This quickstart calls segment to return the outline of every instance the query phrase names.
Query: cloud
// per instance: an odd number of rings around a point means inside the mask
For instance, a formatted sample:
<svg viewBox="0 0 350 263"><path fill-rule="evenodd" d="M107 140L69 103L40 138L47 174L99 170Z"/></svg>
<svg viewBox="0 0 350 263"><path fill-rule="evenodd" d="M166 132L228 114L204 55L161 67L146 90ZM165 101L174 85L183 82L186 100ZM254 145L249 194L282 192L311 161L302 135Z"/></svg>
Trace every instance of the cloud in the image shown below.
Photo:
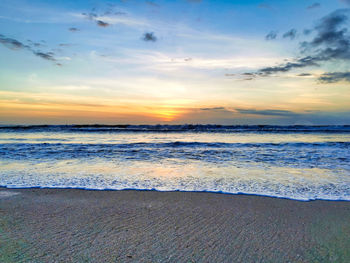
<svg viewBox="0 0 350 263"><path fill-rule="evenodd" d="M28 48L26 49L30 49L30 47L15 39L9 38L6 37L1 34L0 35L0 43L1 43L7 47L14 50Z"/></svg>
<svg viewBox="0 0 350 263"><path fill-rule="evenodd" d="M333 83L343 81L350 82L350 71L348 72L341 72L325 73L321 75L318 79L321 83Z"/></svg>
<svg viewBox="0 0 350 263"><path fill-rule="evenodd" d="M318 59L327 60L330 58L350 58L350 37L347 33L347 26L345 24L347 22L350 9L340 9L342 10L337 10L322 19L314 29L317 33L313 40L309 42L304 41L301 45L304 52L319 50L319 51L316 55L320 58ZM345 27L340 28L343 24L344 26Z"/></svg>
<svg viewBox="0 0 350 263"><path fill-rule="evenodd" d="M106 27L110 26L110 24L106 22L99 20L96 21L96 22L98 26L102 27Z"/></svg>
<svg viewBox="0 0 350 263"><path fill-rule="evenodd" d="M33 54L44 59L52 61L56 61L56 59L54 57L54 53L52 52L46 52L48 53L37 51L33 51Z"/></svg>
<svg viewBox="0 0 350 263"><path fill-rule="evenodd" d="M98 15L95 13L91 12L89 13L82 13L82 15L86 18L90 20L95 20L96 19Z"/></svg>
<svg viewBox="0 0 350 263"><path fill-rule="evenodd" d="M10 49L15 50L24 49L32 52L34 55L46 60L54 61L55 62L56 60L53 52L44 52L35 50L31 47L30 46L26 45L19 41L15 39L5 37L4 35L0 34L0 43L2 43L2 44ZM38 43L35 43L29 40L35 47L42 46ZM40 45L35 45L38 44Z"/></svg>
<svg viewBox="0 0 350 263"><path fill-rule="evenodd" d="M301 68L309 66L318 66L320 65L315 62L315 58L310 56L308 56L296 60L295 62L288 62L284 64L278 66L268 67L263 68L259 70L258 75L268 75L276 73L285 72L287 72L293 69L297 68Z"/></svg>
<svg viewBox="0 0 350 263"><path fill-rule="evenodd" d="M97 26L103 27L107 27L116 24L122 24L128 26L137 27L149 25L147 21L130 17L126 16L128 14L127 13L119 11L115 12L112 11L107 13L105 12L104 14L100 15L94 12L86 13L74 13L73 16L86 19L95 22Z"/></svg>
<svg viewBox="0 0 350 263"><path fill-rule="evenodd" d="M266 40L272 40L276 39L277 35L277 32L273 31L269 32L265 37Z"/></svg>
<svg viewBox="0 0 350 263"><path fill-rule="evenodd" d="M72 27L68 29L69 31L74 32L80 31L81 30L75 27Z"/></svg>
<svg viewBox="0 0 350 263"><path fill-rule="evenodd" d="M222 107L214 107L210 108L200 108L200 110L207 111L217 111L226 110L226 108Z"/></svg>
<svg viewBox="0 0 350 263"><path fill-rule="evenodd" d="M315 9L320 8L321 4L316 2L317 3L314 3L311 5L306 8L310 10L312 9Z"/></svg>
<svg viewBox="0 0 350 263"><path fill-rule="evenodd" d="M310 41L305 41L300 44L300 53L301 57L294 59L294 61L285 63L277 66L261 68L256 75L267 75L275 73L286 72L297 68L301 68L309 66L320 66L320 63L329 61L344 60L350 60L350 37L348 33L346 23L348 19L348 14L350 9L341 9L333 12L320 20L313 30L316 34L314 38Z"/></svg>
<svg viewBox="0 0 350 263"><path fill-rule="evenodd" d="M246 73L238 74L240 75L228 73L225 74L226 77L232 77L241 76L244 77L240 79L243 80L252 80L256 77L257 77L255 73L247 72Z"/></svg>
<svg viewBox="0 0 350 263"><path fill-rule="evenodd" d="M346 4L349 4L350 6L350 0L339 0L342 2Z"/></svg>
<svg viewBox="0 0 350 263"><path fill-rule="evenodd" d="M89 20L94 21L98 26L102 27L106 27L110 26L110 24L106 22L101 20L100 18L99 20L100 16L96 13L92 12L88 13L82 13L83 16Z"/></svg>
<svg viewBox="0 0 350 263"><path fill-rule="evenodd" d="M308 73L301 73L296 76L304 77L307 76L312 76L312 74Z"/></svg>
<svg viewBox="0 0 350 263"><path fill-rule="evenodd" d="M256 115L271 116L284 116L288 117L295 116L299 116L300 114L291 111L285 110L277 110L267 109L263 110L249 109L234 109L238 112L242 114Z"/></svg>
<svg viewBox="0 0 350 263"><path fill-rule="evenodd" d="M283 34L283 38L291 38L289 39L294 40L296 36L297 31L295 30L297 29L292 29L287 32Z"/></svg>
<svg viewBox="0 0 350 263"><path fill-rule="evenodd" d="M155 36L153 32L148 32L144 33L144 34L142 39L147 42L149 41L154 42L158 41L157 40L157 37Z"/></svg>
<svg viewBox="0 0 350 263"><path fill-rule="evenodd" d="M155 7L159 7L159 5L151 1L146 1L145 3L150 6Z"/></svg>
<svg viewBox="0 0 350 263"><path fill-rule="evenodd" d="M32 40L27 40L29 44L30 45L36 47L43 47L44 45L40 43L31 41Z"/></svg>

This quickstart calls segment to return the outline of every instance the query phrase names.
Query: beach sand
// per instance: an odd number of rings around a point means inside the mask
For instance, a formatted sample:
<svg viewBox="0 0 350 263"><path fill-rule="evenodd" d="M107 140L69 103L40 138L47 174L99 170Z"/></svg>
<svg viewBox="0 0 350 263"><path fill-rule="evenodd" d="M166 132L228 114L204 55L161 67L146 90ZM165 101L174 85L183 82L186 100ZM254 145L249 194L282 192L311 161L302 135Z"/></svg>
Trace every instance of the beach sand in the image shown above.
<svg viewBox="0 0 350 263"><path fill-rule="evenodd" d="M216 194L211 193L137 191L95 191L64 189L10 189L0 188L0 262L350 262L350 202L332 201L317 201L305 202L257 196Z"/></svg>

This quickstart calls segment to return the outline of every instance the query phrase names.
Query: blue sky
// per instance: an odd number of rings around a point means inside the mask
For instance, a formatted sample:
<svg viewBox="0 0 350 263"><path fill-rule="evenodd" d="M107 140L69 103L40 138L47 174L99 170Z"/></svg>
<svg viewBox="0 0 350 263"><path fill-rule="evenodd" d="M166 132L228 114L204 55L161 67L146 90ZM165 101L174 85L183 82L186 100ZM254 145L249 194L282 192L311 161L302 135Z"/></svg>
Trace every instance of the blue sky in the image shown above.
<svg viewBox="0 0 350 263"><path fill-rule="evenodd" d="M164 123L279 124L350 124L350 48L342 43L350 43L349 31L350 2L346 0L314 1L305 0L275 1L131 1L35 1L1 0L0 8L0 122L22 124L43 123Z"/></svg>

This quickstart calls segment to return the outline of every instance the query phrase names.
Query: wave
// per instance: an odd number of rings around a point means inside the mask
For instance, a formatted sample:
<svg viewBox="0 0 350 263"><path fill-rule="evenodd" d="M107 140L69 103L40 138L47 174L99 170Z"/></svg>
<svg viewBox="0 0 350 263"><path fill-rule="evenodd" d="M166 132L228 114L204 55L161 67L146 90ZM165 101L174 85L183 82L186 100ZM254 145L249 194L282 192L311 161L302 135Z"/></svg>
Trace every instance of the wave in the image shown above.
<svg viewBox="0 0 350 263"><path fill-rule="evenodd" d="M0 126L0 132L80 132L99 132L103 133L120 132L197 132L229 133L250 132L289 133L346 133L350 133L350 125L319 125L315 126L295 125L284 126L272 125L220 125L210 124L206 125L198 124L194 125L190 124L180 125L100 125L97 124L93 125L10 125L6 126L4 125Z"/></svg>
<svg viewBox="0 0 350 263"><path fill-rule="evenodd" d="M37 139L39 143L6 143L0 144L0 147L4 147L12 145L18 148L29 147L46 147L44 146L57 147L61 146L64 147L79 147L90 148L94 147L117 148L170 148L192 147L197 148L240 148L244 147L249 148L262 148L275 147L279 148L296 147L329 147L350 148L350 142L338 141L314 142L287 142L273 143L269 142L255 143L237 143L215 142L199 142L195 141L191 142L185 141L163 142L150 142L152 143L144 142L120 143L59 143L41 142L41 140L48 141L54 141L58 140L65 141L61 139L56 139L47 138L43 139ZM6 139L9 141L24 141L28 139Z"/></svg>
<svg viewBox="0 0 350 263"><path fill-rule="evenodd" d="M350 171L350 157L349 152L350 146L350 142L326 142L308 143L304 142L290 143L229 143L187 142L147 143L100 144L60 143L8 143L0 144L0 159L7 160L27 160L50 161L72 159L93 159L121 161L130 160L146 162L157 162L170 160L181 161L195 160L205 163L211 163L231 165L235 163L245 164L256 163L285 167L306 168L345 169Z"/></svg>
<svg viewBox="0 0 350 263"><path fill-rule="evenodd" d="M155 189L161 191L201 191L265 195L302 200L324 199L341 200L350 200L350 143L349 138L350 126L231 126L209 125L41 125L37 126L0 126L0 186L11 187L46 187L98 189ZM307 136L302 133L312 133Z"/></svg>

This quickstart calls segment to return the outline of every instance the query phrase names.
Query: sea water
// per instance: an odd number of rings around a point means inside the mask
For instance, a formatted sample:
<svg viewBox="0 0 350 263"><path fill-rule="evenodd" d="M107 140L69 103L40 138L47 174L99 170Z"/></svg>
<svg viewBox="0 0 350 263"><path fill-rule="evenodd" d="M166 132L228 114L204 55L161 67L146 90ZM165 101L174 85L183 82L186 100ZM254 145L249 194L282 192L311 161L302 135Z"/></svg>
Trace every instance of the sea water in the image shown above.
<svg viewBox="0 0 350 263"><path fill-rule="evenodd" d="M325 199L334 200L350 200L350 126L230 126L208 125L117 125L113 126L95 125L58 125L56 126L0 126L0 186L11 188L38 187L99 189L134 189L168 191L204 191L213 192L254 194L301 200Z"/></svg>

